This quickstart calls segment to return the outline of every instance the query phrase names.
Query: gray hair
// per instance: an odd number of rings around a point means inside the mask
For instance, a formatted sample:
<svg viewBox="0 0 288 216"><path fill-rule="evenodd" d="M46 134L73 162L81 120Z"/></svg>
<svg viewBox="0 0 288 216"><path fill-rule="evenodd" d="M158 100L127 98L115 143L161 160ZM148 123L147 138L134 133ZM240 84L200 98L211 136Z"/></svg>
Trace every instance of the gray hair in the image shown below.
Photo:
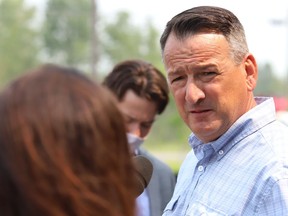
<svg viewBox="0 0 288 216"><path fill-rule="evenodd" d="M229 44L230 48L231 56L234 60L236 64L240 64L245 56L249 51L245 35L244 29L242 25L236 16L230 11L226 9L218 7L210 6L199 6L184 11L175 16L168 22L164 31L160 39L162 54L165 47L168 38L171 33L173 33L177 39L182 40L196 33L202 32L205 33L212 33L221 34L225 37Z"/></svg>

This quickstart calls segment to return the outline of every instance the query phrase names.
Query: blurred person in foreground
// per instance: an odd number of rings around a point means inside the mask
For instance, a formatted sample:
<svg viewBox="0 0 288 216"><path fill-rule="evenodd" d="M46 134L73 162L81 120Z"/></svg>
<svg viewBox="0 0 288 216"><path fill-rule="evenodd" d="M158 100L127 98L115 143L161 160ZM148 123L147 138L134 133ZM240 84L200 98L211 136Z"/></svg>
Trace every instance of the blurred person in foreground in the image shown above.
<svg viewBox="0 0 288 216"><path fill-rule="evenodd" d="M126 122L127 135L132 153L136 155L142 155L148 158L152 163L154 168L151 180L148 186L141 195L137 198L138 216L160 216L171 197L174 189L176 177L172 171L168 166L151 154L142 148L142 144L149 133L156 118L156 116L161 114L165 109L169 101L169 92L166 78L159 70L149 63L141 60L126 60L128 61L119 62L105 78L103 84L115 94L118 99L118 106L123 115Z"/></svg>
<svg viewBox="0 0 288 216"><path fill-rule="evenodd" d="M135 194L134 190L135 178L122 115L117 108L114 96L100 85L93 82L75 69L62 67L51 64L47 64L29 72L12 82L0 95L0 187L0 215L5 216L101 216L135 216Z"/></svg>
<svg viewBox="0 0 288 216"><path fill-rule="evenodd" d="M288 128L275 119L275 109L273 99L265 97L254 97L253 92L256 85L258 73L256 61L253 55L248 50L243 27L235 15L224 8L205 6L201 6L186 10L172 18L167 24L160 40L164 65L167 73L169 86L181 116L192 132L189 138L189 143L192 149L188 154L180 169L175 190L172 198L165 210L163 215L167 216L198 215L273 215L277 216L288 215Z"/></svg>

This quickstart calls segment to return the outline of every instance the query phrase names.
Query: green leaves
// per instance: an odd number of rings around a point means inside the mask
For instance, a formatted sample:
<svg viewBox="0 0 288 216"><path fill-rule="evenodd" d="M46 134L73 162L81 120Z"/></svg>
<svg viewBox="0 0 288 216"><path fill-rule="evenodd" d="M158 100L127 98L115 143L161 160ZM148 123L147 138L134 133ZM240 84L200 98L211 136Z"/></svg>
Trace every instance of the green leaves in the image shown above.
<svg viewBox="0 0 288 216"><path fill-rule="evenodd" d="M145 23L138 25L132 22L129 13L122 11L117 13L115 18L111 21L112 20L106 21L108 20L103 21L104 25L101 37L101 44L103 52L106 58L113 64L126 59L134 59L139 58L150 62L156 66L160 69L163 69L161 58L159 39L160 35L158 31L154 25L149 20Z"/></svg>
<svg viewBox="0 0 288 216"><path fill-rule="evenodd" d="M38 32L34 26L32 25L34 20L33 20L35 13L35 9L27 7L22 0L2 0L0 3L0 86L2 86L9 81L24 71L33 67L38 63L38 55L37 55L39 48Z"/></svg>
<svg viewBox="0 0 288 216"><path fill-rule="evenodd" d="M91 16L91 5L89 0L79 0L75 1L65 0L49 0L47 6L45 19L42 32L43 36L43 44L47 53L48 57L51 61L72 66L77 66L89 63L89 50L91 22L90 20Z"/></svg>

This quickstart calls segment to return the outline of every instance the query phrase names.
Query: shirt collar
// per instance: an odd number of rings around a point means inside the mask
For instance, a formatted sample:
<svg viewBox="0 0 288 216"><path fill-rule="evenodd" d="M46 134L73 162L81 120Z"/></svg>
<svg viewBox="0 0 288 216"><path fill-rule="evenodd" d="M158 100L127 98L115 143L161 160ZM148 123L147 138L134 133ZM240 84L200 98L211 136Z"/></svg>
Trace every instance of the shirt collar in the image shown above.
<svg viewBox="0 0 288 216"><path fill-rule="evenodd" d="M257 105L239 118L221 137L214 141L205 144L200 140L192 133L191 134L188 139L189 144L193 149L194 153L198 160L206 157L210 157L213 153L218 152L218 160L222 158L233 146L243 139L276 119L275 105L272 97L254 97ZM263 118L263 113L265 113L265 118Z"/></svg>

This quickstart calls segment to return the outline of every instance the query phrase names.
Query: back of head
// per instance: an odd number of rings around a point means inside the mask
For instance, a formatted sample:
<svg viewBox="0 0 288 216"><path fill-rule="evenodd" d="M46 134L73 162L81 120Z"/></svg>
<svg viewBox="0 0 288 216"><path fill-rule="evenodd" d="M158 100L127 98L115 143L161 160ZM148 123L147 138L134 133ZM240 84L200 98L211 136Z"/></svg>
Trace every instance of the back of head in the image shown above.
<svg viewBox="0 0 288 216"><path fill-rule="evenodd" d="M133 177L134 170L128 148L124 124L113 97L109 92L74 69L51 65L44 65L12 82L0 95L0 145L1 149L0 156L0 215L54 216L77 215L87 216L104 215L110 216L129 215L134 215L134 206L135 192L132 188L136 181Z"/></svg>
<svg viewBox="0 0 288 216"><path fill-rule="evenodd" d="M152 65L144 61L140 60L129 60L118 63L106 77L104 80L103 84L111 90L117 97L121 101L128 90L132 90L139 96L147 99L154 102L158 105L158 114L161 114L165 109L169 101L169 92L167 83L166 79L162 73L156 68Z"/></svg>
<svg viewBox="0 0 288 216"><path fill-rule="evenodd" d="M180 40L186 39L188 37L198 33L210 33L221 34L225 37L229 44L231 49L231 54L235 60L236 63L240 64L243 58L248 52L248 48L245 35L244 29L242 25L236 16L230 11L226 9L220 7L210 6L199 6L184 11L175 16L168 22L164 31L160 39L161 49L164 50L168 37L172 34L174 35Z"/></svg>

